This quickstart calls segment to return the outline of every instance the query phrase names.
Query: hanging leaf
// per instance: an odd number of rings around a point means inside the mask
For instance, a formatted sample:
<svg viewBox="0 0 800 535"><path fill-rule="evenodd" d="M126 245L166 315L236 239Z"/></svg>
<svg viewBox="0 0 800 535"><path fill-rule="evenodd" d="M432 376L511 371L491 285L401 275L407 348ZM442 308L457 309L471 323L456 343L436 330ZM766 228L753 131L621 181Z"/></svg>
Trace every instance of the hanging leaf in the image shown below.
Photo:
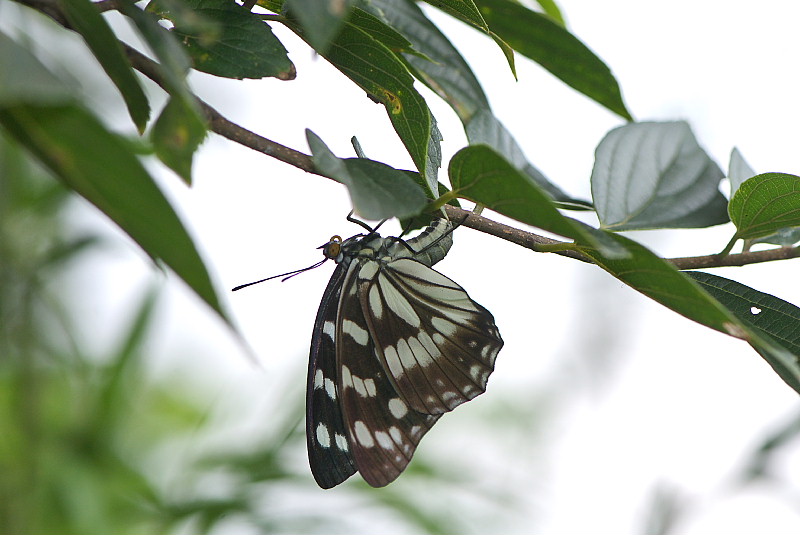
<svg viewBox="0 0 800 535"><path fill-rule="evenodd" d="M628 124L610 131L598 146L591 181L593 199L602 227L614 231L656 228L681 228L704 227L728 222L727 201L718 189L723 173L698 144L686 122L645 122Z"/></svg>
<svg viewBox="0 0 800 535"><path fill-rule="evenodd" d="M381 220L393 217L406 218L419 214L428 202L425 193L408 173L379 162L362 158L341 159L335 156L319 137L310 130L306 130L307 139L313 155L315 165L320 172L344 184L348 189L355 213L367 220Z"/></svg>

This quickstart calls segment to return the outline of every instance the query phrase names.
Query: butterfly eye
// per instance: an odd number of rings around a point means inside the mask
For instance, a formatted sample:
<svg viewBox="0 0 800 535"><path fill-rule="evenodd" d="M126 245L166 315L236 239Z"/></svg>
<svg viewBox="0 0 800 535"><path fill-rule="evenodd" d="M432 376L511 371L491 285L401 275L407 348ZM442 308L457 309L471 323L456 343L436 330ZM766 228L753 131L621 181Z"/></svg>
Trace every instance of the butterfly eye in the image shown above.
<svg viewBox="0 0 800 535"><path fill-rule="evenodd" d="M339 235L335 235L330 238L329 242L322 246L323 253L326 258L335 260L339 255L341 251L342 239Z"/></svg>

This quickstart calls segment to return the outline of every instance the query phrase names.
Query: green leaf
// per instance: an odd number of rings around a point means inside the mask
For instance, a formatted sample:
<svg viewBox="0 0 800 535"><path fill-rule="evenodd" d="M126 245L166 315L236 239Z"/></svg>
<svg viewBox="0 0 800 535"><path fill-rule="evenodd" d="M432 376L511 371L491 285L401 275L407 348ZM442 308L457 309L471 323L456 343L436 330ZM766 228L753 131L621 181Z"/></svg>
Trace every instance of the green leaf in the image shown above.
<svg viewBox="0 0 800 535"><path fill-rule="evenodd" d="M596 247L611 257L626 254L625 250L609 239L606 234L590 227L576 220L563 216L555 207L546 193L527 175L518 170L490 147L483 145L473 145L460 150L451 160L449 167L449 177L455 195L484 205L488 208L519 221Z"/></svg>
<svg viewBox="0 0 800 535"><path fill-rule="evenodd" d="M298 19L303 29L304 36L312 47L321 54L326 50L342 27L355 0L286 0L285 5L291 15Z"/></svg>
<svg viewBox="0 0 800 535"><path fill-rule="evenodd" d="M756 173L745 160L737 148L733 148L731 154L729 168L729 177L732 198L743 182L755 176ZM780 229L774 233L762 237L751 239L748 243L766 243L778 245L784 247L788 247L800 242L800 228L794 227L790 227Z"/></svg>
<svg viewBox="0 0 800 535"><path fill-rule="evenodd" d="M413 86L414 82L405 65L392 51L369 34L347 22L324 56L342 72L367 92L375 100L385 106L393 126L412 158L417 169L426 177L432 194L435 190L436 177L429 176L432 165L430 159L435 157L435 152L431 151L432 145L438 147L432 115L424 99Z"/></svg>
<svg viewBox="0 0 800 535"><path fill-rule="evenodd" d="M628 124L610 131L598 146L591 181L593 199L602 227L611 230L628 230L654 228L686 228L711 226L728 221L726 200L719 190L719 183L724 174L698 144L686 122L644 122Z"/></svg>
<svg viewBox="0 0 800 535"><path fill-rule="evenodd" d="M309 130L305 130L315 165L320 172L344 184L348 189L355 213L364 219L381 220L394 217L405 218L417 215L425 208L428 202L425 192L421 188L407 173L376 161L361 158L341 159L335 156L319 137Z"/></svg>
<svg viewBox="0 0 800 535"><path fill-rule="evenodd" d="M206 136L206 125L198 116L194 107L188 105L184 99L172 96L165 106L154 125L151 132L151 140L154 146L155 152L159 159L179 175L188 184L192 183L191 172L193 155Z"/></svg>
<svg viewBox="0 0 800 535"><path fill-rule="evenodd" d="M405 0L372 0L363 7L379 17L402 34L412 45L417 55L405 54L405 60L411 67L415 76L422 81L450 105L465 124L477 110L489 107L488 100L472 70L458 51L436 25L428 19L416 3Z"/></svg>
<svg viewBox="0 0 800 535"><path fill-rule="evenodd" d="M146 9L157 12L174 23L173 31L180 39L193 60L193 67L197 70L218 76L236 79L274 77L283 80L295 79L296 74L295 67L288 58L287 51L272 32L271 28L256 15L234 2L227 0L184 0L180 3L173 0L156 0ZM190 11L183 11L179 7L188 7Z"/></svg>
<svg viewBox="0 0 800 535"><path fill-rule="evenodd" d="M72 80L65 80L55 75L42 64L31 51L17 43L5 34L0 32L0 96L0 106L13 106L19 104L64 104L75 100L79 85Z"/></svg>
<svg viewBox="0 0 800 535"><path fill-rule="evenodd" d="M126 232L152 257L160 259L188 284L190 288L227 321L202 260L186 230L171 206L137 158L131 152L127 143L118 136L107 131L93 115L77 106L43 107L21 105L0 108L0 124L5 128L61 180L100 209Z"/></svg>
<svg viewBox="0 0 800 535"><path fill-rule="evenodd" d="M564 82L627 120L633 120L623 101L618 83L608 67L590 50L579 40L562 26L547 16L533 11L512 0L477 0L481 13L491 29L515 50L535 61Z"/></svg>
<svg viewBox="0 0 800 535"><path fill-rule="evenodd" d="M119 41L100 13L90 0L58 0L58 4L61 8L70 24L84 39L97 60L121 93L133 121L141 134L144 130L150 115L150 107L146 96L129 62Z"/></svg>
<svg viewBox="0 0 800 535"><path fill-rule="evenodd" d="M728 210L732 221L737 227L735 238L743 239L756 238L770 235L783 228L800 226L800 177L783 173L765 173L753 177L742 183L730 201Z"/></svg>
<svg viewBox="0 0 800 535"><path fill-rule="evenodd" d="M735 315L743 325L758 335L749 340L752 345L791 387L800 392L800 325L800 308L790 303L769 294L761 292L732 280L702 272L685 272L711 295Z"/></svg>
<svg viewBox="0 0 800 535"><path fill-rule="evenodd" d="M573 198L564 192L557 186L549 181L542 172L529 162L512 135L488 109L484 109L477 112L466 125L466 132L470 145L487 145L501 155L518 170L529 177L534 181L555 200L564 202L580 204L586 206L592 206L588 202Z"/></svg>

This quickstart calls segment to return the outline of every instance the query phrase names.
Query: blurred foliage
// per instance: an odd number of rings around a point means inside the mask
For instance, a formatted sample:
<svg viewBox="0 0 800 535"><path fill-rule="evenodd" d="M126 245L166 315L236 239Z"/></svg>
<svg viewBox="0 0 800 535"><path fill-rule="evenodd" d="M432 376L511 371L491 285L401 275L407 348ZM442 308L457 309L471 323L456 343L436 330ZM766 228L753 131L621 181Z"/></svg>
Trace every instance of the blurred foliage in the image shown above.
<svg viewBox="0 0 800 535"><path fill-rule="evenodd" d="M62 186L33 165L16 146L0 136L0 438L0 534L46 533L73 534L177 532L188 527L194 533L211 532L235 520L257 532L346 532L352 527L336 510L306 508L293 513L282 509L282 495L288 493L319 493L310 476L290 460L306 448L301 423L301 398L276 410L274 419L265 424L264 438L244 445L233 439L217 451L188 447L219 431L218 422L208 416L208 403L178 377L154 379L143 358L153 337L158 295L156 285L128 310L122 305L115 313L126 313L130 319L111 351L93 356L92 336L80 333L74 305L81 289L71 288L64 274L88 251L97 250L104 242L96 236L70 236L70 196ZM354 480L340 495L370 510L385 508L414 530L430 533L446 533L469 528L449 514L431 506L445 498L395 489L378 491ZM458 486L460 478L419 457L404 476L408 485L435 490Z"/></svg>

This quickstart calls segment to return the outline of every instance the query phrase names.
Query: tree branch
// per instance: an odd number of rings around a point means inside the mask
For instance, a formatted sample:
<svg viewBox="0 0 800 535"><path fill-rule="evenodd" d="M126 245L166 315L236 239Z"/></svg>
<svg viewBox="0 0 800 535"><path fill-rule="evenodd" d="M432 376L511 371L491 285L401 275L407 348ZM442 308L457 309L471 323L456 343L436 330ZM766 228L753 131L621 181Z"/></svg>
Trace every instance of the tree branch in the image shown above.
<svg viewBox="0 0 800 535"><path fill-rule="evenodd" d="M446 205L445 209L448 217L464 226L489 234L540 253L538 246L570 243L545 237L494 221L450 205ZM780 247L761 251L751 251L723 256L719 255L708 255L692 257L680 257L665 260L680 270L698 269L739 266L800 257L800 247ZM576 251L555 251L556 254L591 263L591 259Z"/></svg>
<svg viewBox="0 0 800 535"><path fill-rule="evenodd" d="M261 136L232 122L200 98L195 96L198 104L208 120L210 130L230 140L308 172L324 176L315 168L311 156ZM540 245L555 245L567 243L518 229L446 204L445 209L449 217L463 225L540 253ZM711 255L665 259L681 270L745 265L800 257L800 247L788 248L783 247L761 251L724 255ZM159 64L132 47L120 41L133 66L167 92L167 86L159 70ZM26 5L50 17L63 27L74 30L54 0L16 0L21 4ZM585 262L593 262L589 258L577 251L565 250L554 253ZM101 12L116 9L116 0L102 0L96 4Z"/></svg>
<svg viewBox="0 0 800 535"><path fill-rule="evenodd" d="M208 121L210 130L230 140L311 173L320 174L316 169L310 156L259 135L234 123L226 118L219 112L200 98L195 96L197 103ZM149 78L167 92L165 81L159 71L159 67L157 63L129 45L122 43L124 49L130 60L133 67Z"/></svg>

